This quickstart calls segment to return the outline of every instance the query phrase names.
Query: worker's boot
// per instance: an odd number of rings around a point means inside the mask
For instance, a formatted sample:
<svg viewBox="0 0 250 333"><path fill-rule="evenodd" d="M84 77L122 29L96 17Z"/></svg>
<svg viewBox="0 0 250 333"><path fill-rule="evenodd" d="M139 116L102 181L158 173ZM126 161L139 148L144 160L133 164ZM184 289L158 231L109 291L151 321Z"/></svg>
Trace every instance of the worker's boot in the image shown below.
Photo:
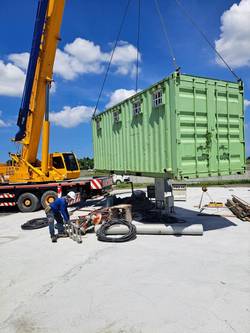
<svg viewBox="0 0 250 333"><path fill-rule="evenodd" d="M57 236L53 235L52 237L51 235L51 240L53 243L57 242Z"/></svg>

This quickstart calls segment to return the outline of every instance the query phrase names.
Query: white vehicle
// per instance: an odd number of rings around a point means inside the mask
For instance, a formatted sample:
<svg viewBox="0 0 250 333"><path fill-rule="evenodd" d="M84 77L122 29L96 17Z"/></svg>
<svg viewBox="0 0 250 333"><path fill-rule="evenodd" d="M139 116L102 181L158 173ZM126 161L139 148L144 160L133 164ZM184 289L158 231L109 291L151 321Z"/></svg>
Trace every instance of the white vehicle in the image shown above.
<svg viewBox="0 0 250 333"><path fill-rule="evenodd" d="M128 182L130 181L130 177L126 175L119 175L113 174L113 184L117 185L123 183Z"/></svg>

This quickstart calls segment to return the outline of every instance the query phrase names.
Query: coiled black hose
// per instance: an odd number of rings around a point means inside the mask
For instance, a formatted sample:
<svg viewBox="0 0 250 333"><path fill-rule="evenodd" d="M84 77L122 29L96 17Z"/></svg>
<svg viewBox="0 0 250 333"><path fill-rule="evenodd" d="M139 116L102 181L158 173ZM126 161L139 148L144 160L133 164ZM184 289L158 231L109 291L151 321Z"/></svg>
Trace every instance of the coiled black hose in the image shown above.
<svg viewBox="0 0 250 333"><path fill-rule="evenodd" d="M124 219L113 219L110 221L108 221L102 224L99 230L96 232L97 238L99 241L108 242L125 242L136 239L136 226ZM128 229L128 233L119 237L111 237L106 235L107 230L114 225L125 225Z"/></svg>

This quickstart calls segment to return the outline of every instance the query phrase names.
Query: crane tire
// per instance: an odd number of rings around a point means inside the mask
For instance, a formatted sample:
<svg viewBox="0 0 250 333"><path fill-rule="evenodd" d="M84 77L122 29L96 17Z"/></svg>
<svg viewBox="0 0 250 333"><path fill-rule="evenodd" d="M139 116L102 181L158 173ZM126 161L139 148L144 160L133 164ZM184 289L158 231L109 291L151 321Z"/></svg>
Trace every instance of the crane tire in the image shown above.
<svg viewBox="0 0 250 333"><path fill-rule="evenodd" d="M56 200L58 196L57 192L50 190L45 192L44 192L41 198L41 204L44 209L51 203L55 201Z"/></svg>
<svg viewBox="0 0 250 333"><path fill-rule="evenodd" d="M17 205L20 211L23 212L32 212L36 211L39 207L39 200L37 196L32 193L27 192L20 195L17 201Z"/></svg>

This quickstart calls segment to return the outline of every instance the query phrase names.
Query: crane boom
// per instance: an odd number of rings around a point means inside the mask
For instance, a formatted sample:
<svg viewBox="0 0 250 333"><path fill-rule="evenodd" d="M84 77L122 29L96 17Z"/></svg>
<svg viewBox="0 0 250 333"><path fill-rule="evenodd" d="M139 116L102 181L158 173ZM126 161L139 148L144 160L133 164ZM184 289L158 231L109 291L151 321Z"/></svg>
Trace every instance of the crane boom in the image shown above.
<svg viewBox="0 0 250 333"><path fill-rule="evenodd" d="M26 135L26 128L27 118L29 114L30 110L30 102L31 96L34 80L37 62L38 60L41 42L45 21L48 3L48 0L40 0L38 6L37 11L34 31L33 36L32 46L29 59L25 83L23 93L21 105L17 122L17 126L19 127L19 130L15 137L14 141L18 142L22 140Z"/></svg>
<svg viewBox="0 0 250 333"><path fill-rule="evenodd" d="M16 134L15 141L21 141L23 145L22 158L31 164L36 162L44 115L46 108L46 85L51 83L53 74L53 68L58 40L60 40L59 34L63 15L64 5L65 0L39 0L31 53L30 56L22 103L18 119L19 132Z"/></svg>

